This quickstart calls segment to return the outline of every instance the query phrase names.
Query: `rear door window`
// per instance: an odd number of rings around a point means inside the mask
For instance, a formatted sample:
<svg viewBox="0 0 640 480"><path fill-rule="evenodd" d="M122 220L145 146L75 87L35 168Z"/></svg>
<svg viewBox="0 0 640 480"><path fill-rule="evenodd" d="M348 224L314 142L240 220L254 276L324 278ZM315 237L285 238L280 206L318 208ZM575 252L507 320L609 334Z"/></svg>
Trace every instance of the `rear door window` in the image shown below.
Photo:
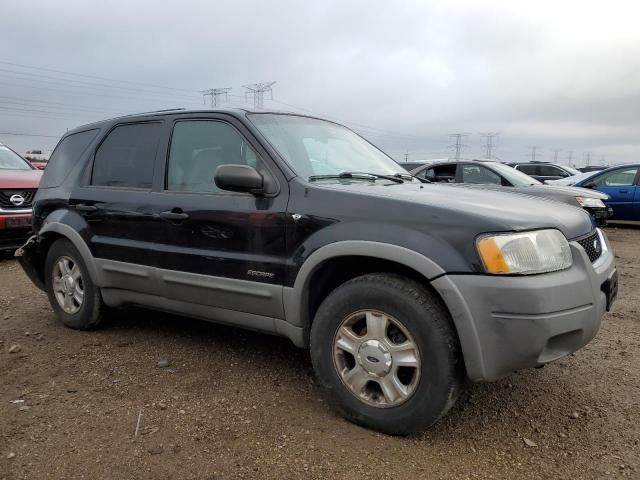
<svg viewBox="0 0 640 480"><path fill-rule="evenodd" d="M456 164L448 164L446 165L440 165L432 167L427 170L426 178L434 182L444 182L451 183L455 182L456 170Z"/></svg>
<svg viewBox="0 0 640 480"><path fill-rule="evenodd" d="M50 188L57 187L64 181L87 148L96 136L99 130L95 129L69 135L64 138L57 145L48 162L42 177L39 188Z"/></svg>
<svg viewBox="0 0 640 480"><path fill-rule="evenodd" d="M502 185L502 178L497 174L485 167L480 165L465 165L462 167L463 183L480 184L491 184Z"/></svg>
<svg viewBox="0 0 640 480"><path fill-rule="evenodd" d="M564 177L569 176L563 170L559 168L552 165L538 165L538 171L539 171L538 175L543 176L549 176Z"/></svg>
<svg viewBox="0 0 640 480"><path fill-rule="evenodd" d="M151 123L131 124L121 125L112 130L96 151L93 167L91 184L97 186L143 189L150 189L152 185L153 174L156 155L162 129L161 123Z"/></svg>
<svg viewBox="0 0 640 480"><path fill-rule="evenodd" d="M516 169L528 175L539 175L537 167L539 167L536 165L518 165Z"/></svg>

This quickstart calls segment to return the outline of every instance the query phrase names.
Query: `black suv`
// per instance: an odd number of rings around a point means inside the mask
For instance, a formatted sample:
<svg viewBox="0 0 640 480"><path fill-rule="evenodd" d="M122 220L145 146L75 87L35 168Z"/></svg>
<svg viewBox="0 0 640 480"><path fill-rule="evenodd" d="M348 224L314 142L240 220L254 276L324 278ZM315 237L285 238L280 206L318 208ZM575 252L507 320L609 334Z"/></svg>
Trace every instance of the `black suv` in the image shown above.
<svg viewBox="0 0 640 480"><path fill-rule="evenodd" d="M595 337L602 317L617 292L614 257L607 239L583 210L563 204L516 194L434 183L412 177L389 157L346 127L321 119L291 114L231 110L227 111L169 111L119 118L81 127L65 134L53 153L34 202L34 235L16 254L33 282L46 291L56 315L71 328L88 329L98 326L105 308L138 305L286 336L298 346L308 348L320 386L340 413L354 422L392 434L404 434L428 427L447 412L460 393L465 377L475 381L492 381L519 369L539 366L575 351Z"/></svg>
<svg viewBox="0 0 640 480"><path fill-rule="evenodd" d="M545 182L548 180L556 180L576 175L580 175L582 172L569 166L545 162L523 162L519 163L513 163L507 164L510 166L532 177L541 182Z"/></svg>

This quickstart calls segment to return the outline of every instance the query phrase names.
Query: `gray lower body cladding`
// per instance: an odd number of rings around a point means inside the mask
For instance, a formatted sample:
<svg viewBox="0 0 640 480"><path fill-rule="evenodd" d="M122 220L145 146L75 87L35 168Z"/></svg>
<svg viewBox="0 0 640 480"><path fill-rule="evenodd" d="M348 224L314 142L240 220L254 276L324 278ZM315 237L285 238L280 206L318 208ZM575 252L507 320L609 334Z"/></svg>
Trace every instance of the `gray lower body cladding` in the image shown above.
<svg viewBox="0 0 640 480"><path fill-rule="evenodd" d="M567 270L539 275L522 276L451 275L441 277L431 283L448 306L459 334L468 376L472 381L493 381L520 369L540 366L576 351L595 337L606 309L607 298L601 287L616 269L614 255L607 241L608 250L595 264L591 263L584 249L572 241L573 266Z"/></svg>

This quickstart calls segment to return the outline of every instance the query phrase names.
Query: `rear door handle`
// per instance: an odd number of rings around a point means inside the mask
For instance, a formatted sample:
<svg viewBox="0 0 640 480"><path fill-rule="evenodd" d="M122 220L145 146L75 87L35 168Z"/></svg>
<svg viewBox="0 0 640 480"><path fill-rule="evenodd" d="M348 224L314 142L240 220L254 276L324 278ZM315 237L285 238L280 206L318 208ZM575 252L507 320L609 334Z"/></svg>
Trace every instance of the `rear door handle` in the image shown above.
<svg viewBox="0 0 640 480"><path fill-rule="evenodd" d="M97 211L97 207L92 205L81 204L77 204L73 207L78 211L91 212Z"/></svg>
<svg viewBox="0 0 640 480"><path fill-rule="evenodd" d="M189 215L188 214L183 212L178 209L173 209L175 210L159 212L161 213L158 215L162 218L173 220L181 220L188 219Z"/></svg>

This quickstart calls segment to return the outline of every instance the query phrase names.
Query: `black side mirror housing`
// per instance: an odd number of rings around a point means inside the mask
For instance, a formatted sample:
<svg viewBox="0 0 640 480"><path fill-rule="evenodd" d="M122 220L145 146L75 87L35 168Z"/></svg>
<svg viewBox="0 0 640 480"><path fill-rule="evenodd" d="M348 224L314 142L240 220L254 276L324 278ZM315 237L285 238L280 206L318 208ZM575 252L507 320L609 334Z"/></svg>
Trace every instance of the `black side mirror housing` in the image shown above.
<svg viewBox="0 0 640 480"><path fill-rule="evenodd" d="M215 183L220 189L230 191L248 193L259 196L264 194L264 180L262 175L253 167L246 165L229 165L221 165L216 168L214 179Z"/></svg>
<svg viewBox="0 0 640 480"><path fill-rule="evenodd" d="M584 188L588 188L591 189L595 187L596 185L596 183L592 181L588 182L581 186Z"/></svg>

